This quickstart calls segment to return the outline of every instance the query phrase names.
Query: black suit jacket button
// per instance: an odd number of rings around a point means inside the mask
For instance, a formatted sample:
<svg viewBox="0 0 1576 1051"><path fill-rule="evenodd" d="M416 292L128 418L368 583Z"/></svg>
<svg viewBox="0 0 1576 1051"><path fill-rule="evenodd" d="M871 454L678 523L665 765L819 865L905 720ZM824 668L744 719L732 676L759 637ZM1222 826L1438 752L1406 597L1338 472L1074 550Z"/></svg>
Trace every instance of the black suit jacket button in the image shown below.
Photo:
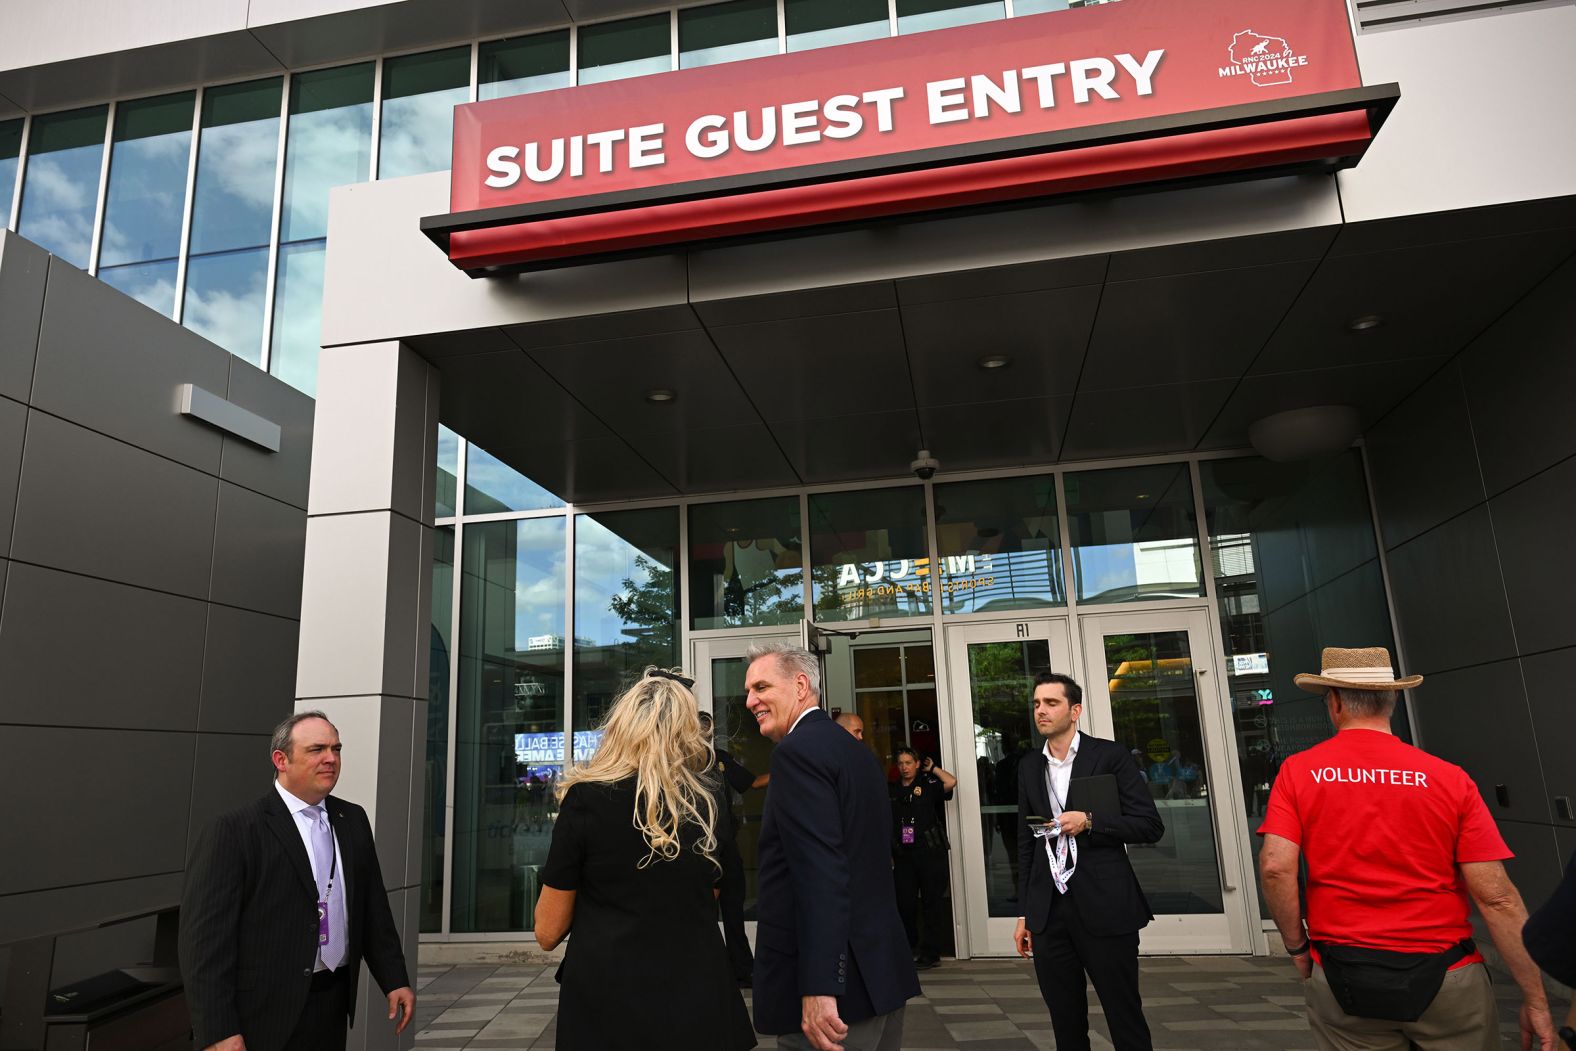
<svg viewBox="0 0 1576 1051"><path fill-rule="evenodd" d="M312 968L308 967L303 970L303 976L310 978L312 975Z"/></svg>

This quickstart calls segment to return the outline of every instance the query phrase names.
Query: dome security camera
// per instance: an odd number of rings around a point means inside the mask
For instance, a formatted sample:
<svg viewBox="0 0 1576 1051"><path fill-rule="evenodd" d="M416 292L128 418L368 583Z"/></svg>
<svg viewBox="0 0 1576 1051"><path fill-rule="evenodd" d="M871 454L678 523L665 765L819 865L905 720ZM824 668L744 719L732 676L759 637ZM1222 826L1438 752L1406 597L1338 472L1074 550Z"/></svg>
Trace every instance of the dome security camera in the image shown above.
<svg viewBox="0 0 1576 1051"><path fill-rule="evenodd" d="M916 459L911 462L910 470L922 481L931 479L941 467L940 461L932 456L927 448L918 451Z"/></svg>

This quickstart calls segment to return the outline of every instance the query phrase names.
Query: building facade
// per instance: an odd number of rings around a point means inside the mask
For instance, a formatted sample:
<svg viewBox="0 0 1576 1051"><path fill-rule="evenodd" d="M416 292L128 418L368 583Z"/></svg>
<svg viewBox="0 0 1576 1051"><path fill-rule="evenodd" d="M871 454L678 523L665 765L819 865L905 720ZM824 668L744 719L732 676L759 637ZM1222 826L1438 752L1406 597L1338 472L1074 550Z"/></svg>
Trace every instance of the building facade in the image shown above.
<svg viewBox="0 0 1576 1051"><path fill-rule="evenodd" d="M1399 99L1350 158L1132 176L1128 181L842 217L836 224L661 240L590 257L462 266L461 229L443 250L433 224L465 218L455 123L519 107L525 121L635 113L644 98L695 98L722 112L785 79L854 74L905 48L945 77L1014 36L1055 50L1121 8L1175 18L1179 1L738 0L673 8L643 2L150 4L107 12L86 0L6 17L22 27L0 47L0 205L15 233L316 399L295 701L331 711L355 753L344 791L369 805L409 941L527 940L560 772L595 747L598 721L622 684L648 664L689 668L736 756L763 771L771 752L742 712L742 652L758 638L804 638L825 655L827 706L862 713L876 754L918 746L961 779L948 811L954 951L1003 955L1014 916L1013 764L1033 744L1024 683L1039 666L1071 672L1087 685L1086 728L1124 742L1144 771L1170 831L1133 859L1160 916L1143 942L1149 952L1267 952L1252 833L1280 759L1327 736L1321 701L1291 684L1328 645L1391 645L1406 670L1429 676L1399 718L1401 731L1473 773L1518 857L1513 871L1530 901L1547 894L1576 841L1571 776L1548 750L1568 724L1554 678L1576 642L1562 524L1576 435L1561 404L1576 392L1576 150L1561 42L1576 32L1569 2L1395 16L1357 3L1344 26L1364 90L1396 84ZM1234 51L1244 31L1296 60L1300 43L1255 22L1281 10L1210 2L1196 19L1219 37L1219 82L1256 76ZM1515 84L1465 87L1471 72L1514 62ZM742 802L748 865L761 801Z"/></svg>

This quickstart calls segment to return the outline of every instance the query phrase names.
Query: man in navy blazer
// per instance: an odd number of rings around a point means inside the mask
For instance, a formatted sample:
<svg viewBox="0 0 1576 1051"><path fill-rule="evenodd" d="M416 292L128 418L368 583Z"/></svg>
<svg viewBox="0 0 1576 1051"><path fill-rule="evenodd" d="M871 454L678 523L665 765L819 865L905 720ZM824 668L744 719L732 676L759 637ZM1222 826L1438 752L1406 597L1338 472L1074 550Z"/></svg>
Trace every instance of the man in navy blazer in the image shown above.
<svg viewBox="0 0 1576 1051"><path fill-rule="evenodd" d="M1155 843L1165 830L1148 788L1129 751L1120 744L1082 734L1076 726L1082 709L1082 689L1072 678L1046 670L1036 676L1031 709L1037 731L1046 739L1043 748L1020 762L1018 796L1019 915L1013 939L1020 956L1032 957L1041 993L1049 1009L1058 1051L1090 1051L1086 973L1100 999L1116 1051L1150 1051L1152 1038L1142 1012L1138 966L1139 932L1153 917L1126 853L1125 845ZM1076 837L1077 861L1065 883L1054 878L1049 850L1055 850L1055 838L1036 834L1034 818L1059 826L1059 835ZM1103 775L1114 777L1118 806L1101 805L1086 779Z"/></svg>
<svg viewBox="0 0 1576 1051"><path fill-rule="evenodd" d="M758 847L759 870L754 1005L756 1031L778 1036L778 1047L827 1051L897 1051L901 1048L904 1004L921 991L896 902L890 856L890 811L885 779L876 756L819 708L820 674L818 659L804 649L784 644L752 646L746 679L747 705L762 734L776 743Z"/></svg>

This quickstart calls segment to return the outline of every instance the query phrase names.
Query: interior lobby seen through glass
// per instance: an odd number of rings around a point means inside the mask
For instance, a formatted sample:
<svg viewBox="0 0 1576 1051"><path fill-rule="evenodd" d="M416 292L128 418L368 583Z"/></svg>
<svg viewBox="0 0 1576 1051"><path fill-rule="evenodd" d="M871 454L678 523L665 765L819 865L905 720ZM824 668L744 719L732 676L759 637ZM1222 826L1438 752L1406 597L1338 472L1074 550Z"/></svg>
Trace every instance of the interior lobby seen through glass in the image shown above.
<svg viewBox="0 0 1576 1051"><path fill-rule="evenodd" d="M938 572L943 614L974 613L1061 605L1065 603L1055 478L1051 475L941 484L935 487L935 508L938 549L941 561Z"/></svg>
<svg viewBox="0 0 1576 1051"><path fill-rule="evenodd" d="M793 496L758 500L692 505L689 510L689 534L691 627L696 630L796 623L804 617L802 546L798 498Z"/></svg>
<svg viewBox="0 0 1576 1051"><path fill-rule="evenodd" d="M842 621L930 615L933 574L929 562L924 493L919 487L909 486L810 495L808 499L811 546L814 616L817 621Z"/></svg>
<svg viewBox="0 0 1576 1051"><path fill-rule="evenodd" d="M1200 596L1203 592L1199 563L1196 516L1188 464L1172 463L1067 474L1064 480L1074 572L1080 602L1121 602Z"/></svg>
<svg viewBox="0 0 1576 1051"><path fill-rule="evenodd" d="M678 509L670 507L577 515L575 528L573 725L578 739L583 731L592 735L587 744L593 749L600 740L600 726L615 698L649 666L667 668L679 665L679 600L677 579Z"/></svg>

